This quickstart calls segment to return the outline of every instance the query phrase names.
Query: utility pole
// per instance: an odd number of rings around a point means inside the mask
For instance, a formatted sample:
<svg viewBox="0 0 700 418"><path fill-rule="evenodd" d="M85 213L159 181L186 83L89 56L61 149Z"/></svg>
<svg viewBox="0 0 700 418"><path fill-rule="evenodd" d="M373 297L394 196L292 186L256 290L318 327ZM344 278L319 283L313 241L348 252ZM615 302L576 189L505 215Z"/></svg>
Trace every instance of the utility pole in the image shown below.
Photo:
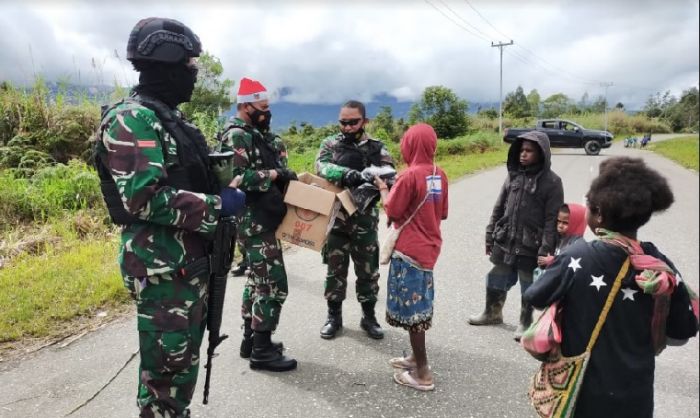
<svg viewBox="0 0 700 418"><path fill-rule="evenodd" d="M613 84L612 82L602 82L601 81L600 86L605 88L604 111L604 131L607 131L608 118L607 117L607 96L608 88L614 85Z"/></svg>
<svg viewBox="0 0 700 418"><path fill-rule="evenodd" d="M502 43L494 44L493 41L491 47L498 47L500 51L500 73L499 96L499 136L502 136L502 116L503 112L502 107L502 82L503 76L502 78L503 73L502 69L503 53L503 47L506 46L513 45L513 39L508 43Z"/></svg>

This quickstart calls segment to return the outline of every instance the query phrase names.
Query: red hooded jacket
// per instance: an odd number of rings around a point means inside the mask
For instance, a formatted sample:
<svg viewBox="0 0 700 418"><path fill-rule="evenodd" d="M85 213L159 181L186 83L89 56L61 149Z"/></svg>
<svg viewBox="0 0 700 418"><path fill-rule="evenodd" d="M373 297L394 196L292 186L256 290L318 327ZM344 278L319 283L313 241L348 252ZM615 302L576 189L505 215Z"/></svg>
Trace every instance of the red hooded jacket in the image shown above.
<svg viewBox="0 0 700 418"><path fill-rule="evenodd" d="M413 219L403 228L395 246L396 250L416 261L424 269L433 269L440 252L442 241L440 227L441 220L446 219L448 212L448 179L443 170L435 165L433 161L437 145L437 137L431 125L422 123L413 126L405 133L401 141L400 148L404 160L408 165L407 169L401 173L391 190L384 204L385 211L390 220L398 225L403 225L424 199L428 190L428 184L431 184L431 192L425 203L418 211Z"/></svg>

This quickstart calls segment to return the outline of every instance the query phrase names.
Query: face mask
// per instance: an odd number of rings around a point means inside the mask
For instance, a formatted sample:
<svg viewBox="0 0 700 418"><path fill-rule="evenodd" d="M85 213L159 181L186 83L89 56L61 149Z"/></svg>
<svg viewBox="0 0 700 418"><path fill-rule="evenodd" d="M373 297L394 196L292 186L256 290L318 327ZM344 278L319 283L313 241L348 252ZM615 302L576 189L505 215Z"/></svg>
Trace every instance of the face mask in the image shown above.
<svg viewBox="0 0 700 418"><path fill-rule="evenodd" d="M363 136L364 132L364 128L360 128L358 131L354 132L348 132L350 133L343 132L342 134L345 140L350 141L354 141L358 140Z"/></svg>
<svg viewBox="0 0 700 418"><path fill-rule="evenodd" d="M251 105L254 110L253 112L248 114L249 118L250 116L252 126L259 130L261 133L265 133L269 131L271 119L271 113L269 110L265 111L260 110ZM261 121L261 116L263 117Z"/></svg>

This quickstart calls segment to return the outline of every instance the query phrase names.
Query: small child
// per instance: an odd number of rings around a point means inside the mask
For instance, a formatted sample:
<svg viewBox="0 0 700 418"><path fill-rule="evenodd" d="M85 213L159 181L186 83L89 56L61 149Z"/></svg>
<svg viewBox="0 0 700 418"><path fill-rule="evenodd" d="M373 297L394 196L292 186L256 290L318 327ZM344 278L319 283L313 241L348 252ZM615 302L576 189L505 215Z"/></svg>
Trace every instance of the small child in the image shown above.
<svg viewBox="0 0 700 418"><path fill-rule="evenodd" d="M429 124L422 123L412 126L404 135L400 144L401 154L409 167L399 176L389 194L386 184L379 177L375 177L375 183L379 190L387 217L402 228L393 252L388 276L386 321L389 325L407 329L413 353L407 357L392 358L389 362L395 369L394 382L421 391L430 391L434 389L433 376L428 364L425 346L425 331L432 326L434 290L433 269L440 252L442 241L440 227L441 220L447 219L448 197L448 182L444 171L435 165L434 158L437 145L437 135Z"/></svg>
<svg viewBox="0 0 700 418"><path fill-rule="evenodd" d="M539 256L537 260L539 268L543 269L550 265L553 261L555 256L559 255L564 248L582 238L586 227L586 221L585 217L586 209L583 205L571 203L561 205L557 217L557 227L558 239L554 254L555 255Z"/></svg>

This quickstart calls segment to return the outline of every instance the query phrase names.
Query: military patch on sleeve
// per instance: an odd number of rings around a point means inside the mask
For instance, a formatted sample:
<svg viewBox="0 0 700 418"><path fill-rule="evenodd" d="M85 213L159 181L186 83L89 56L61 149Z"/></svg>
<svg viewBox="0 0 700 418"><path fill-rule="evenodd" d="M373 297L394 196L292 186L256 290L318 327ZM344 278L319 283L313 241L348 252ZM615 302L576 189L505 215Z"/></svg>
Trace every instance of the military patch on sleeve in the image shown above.
<svg viewBox="0 0 700 418"><path fill-rule="evenodd" d="M139 148L155 148L156 146L156 141L154 140L138 140L137 143Z"/></svg>

